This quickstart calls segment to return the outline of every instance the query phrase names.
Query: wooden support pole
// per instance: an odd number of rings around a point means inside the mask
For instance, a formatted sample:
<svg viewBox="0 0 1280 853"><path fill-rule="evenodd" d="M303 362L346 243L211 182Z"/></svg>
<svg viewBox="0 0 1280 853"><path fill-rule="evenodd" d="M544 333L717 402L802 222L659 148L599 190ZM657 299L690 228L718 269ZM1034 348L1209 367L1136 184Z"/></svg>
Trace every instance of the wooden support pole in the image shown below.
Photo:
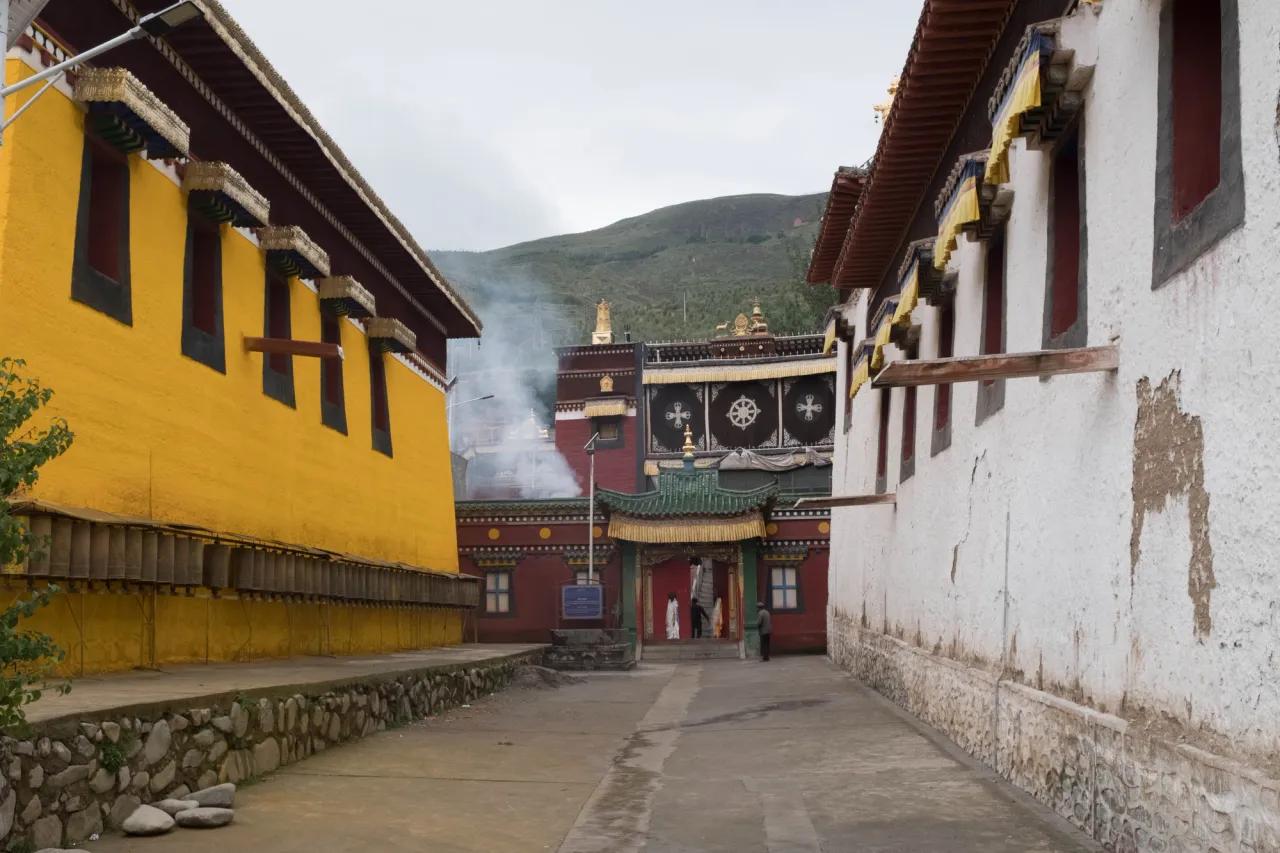
<svg viewBox="0 0 1280 853"><path fill-rule="evenodd" d="M896 505L896 493L891 493L847 496L838 496L819 498L802 498L797 501L793 508L806 509L844 507L888 504Z"/></svg>
<svg viewBox="0 0 1280 853"><path fill-rule="evenodd" d="M342 359L344 354L340 345L332 343L275 338L254 337L244 336L244 351L297 356L314 357L325 359Z"/></svg>
<svg viewBox="0 0 1280 853"><path fill-rule="evenodd" d="M900 361L888 363L872 380L872 386L878 388L949 384L953 383L1096 372L1115 371L1119 365L1118 347L1114 345L1028 352Z"/></svg>

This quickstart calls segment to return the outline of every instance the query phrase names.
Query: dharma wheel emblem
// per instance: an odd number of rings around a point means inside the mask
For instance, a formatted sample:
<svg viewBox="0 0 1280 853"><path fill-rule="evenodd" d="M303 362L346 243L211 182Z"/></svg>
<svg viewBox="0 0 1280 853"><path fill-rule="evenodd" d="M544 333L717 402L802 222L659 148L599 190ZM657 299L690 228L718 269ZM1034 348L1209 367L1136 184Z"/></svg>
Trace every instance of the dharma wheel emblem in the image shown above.
<svg viewBox="0 0 1280 853"><path fill-rule="evenodd" d="M743 395L736 400L730 406L727 414L731 423L740 429L745 430L756 421L761 411L755 401Z"/></svg>
<svg viewBox="0 0 1280 853"><path fill-rule="evenodd" d="M821 402L816 401L814 394L807 394L802 402L798 402L795 407L798 415L803 417L806 422L813 422L816 416L823 411L823 406Z"/></svg>
<svg viewBox="0 0 1280 853"><path fill-rule="evenodd" d="M673 425L677 429L681 429L692 417L692 412L685 409L683 403L679 402L675 402L670 411L666 412L665 419Z"/></svg>

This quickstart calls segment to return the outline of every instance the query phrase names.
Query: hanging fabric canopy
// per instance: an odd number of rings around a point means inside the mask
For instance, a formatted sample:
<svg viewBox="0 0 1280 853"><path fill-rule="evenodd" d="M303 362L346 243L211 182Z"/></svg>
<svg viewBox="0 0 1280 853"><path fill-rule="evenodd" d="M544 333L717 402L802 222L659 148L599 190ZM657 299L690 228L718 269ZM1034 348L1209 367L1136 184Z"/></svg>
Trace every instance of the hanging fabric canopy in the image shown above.
<svg viewBox="0 0 1280 853"><path fill-rule="evenodd" d="M935 247L934 267L938 270L945 270L951 255L956 247L959 234L965 225L980 219L981 213L979 194L979 181L984 172L985 158L973 157L965 161L955 182L953 192L938 214L939 232Z"/></svg>
<svg viewBox="0 0 1280 853"><path fill-rule="evenodd" d="M870 379L870 356L872 347L864 343L859 349L853 368L850 384L849 399L853 399L860 389Z"/></svg>
<svg viewBox="0 0 1280 853"><path fill-rule="evenodd" d="M918 302L920 278L918 262L912 264L910 270L901 283L898 305L892 319L892 326L903 328L910 325L911 315Z"/></svg>
<svg viewBox="0 0 1280 853"><path fill-rule="evenodd" d="M822 352L823 356L831 353L835 346L837 338L837 318L833 316L828 320L825 331Z"/></svg>
<svg viewBox="0 0 1280 853"><path fill-rule="evenodd" d="M1043 66L1049 63L1053 50L1053 41L1042 33L1033 29L1028 35L1023 53L1015 70L1010 75L999 106L992 117L993 133L989 157L985 170L985 181L990 184L1001 184L1009 181L1008 154L1012 141L1022 133L1022 118L1025 113L1042 106L1041 74Z"/></svg>

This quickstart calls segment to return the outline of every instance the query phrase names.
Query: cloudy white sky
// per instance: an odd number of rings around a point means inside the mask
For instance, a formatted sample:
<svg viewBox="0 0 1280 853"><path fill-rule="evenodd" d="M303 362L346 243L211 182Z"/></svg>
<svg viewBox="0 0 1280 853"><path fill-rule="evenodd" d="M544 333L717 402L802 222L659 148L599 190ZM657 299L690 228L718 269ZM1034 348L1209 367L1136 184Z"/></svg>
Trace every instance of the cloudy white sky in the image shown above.
<svg viewBox="0 0 1280 853"><path fill-rule="evenodd" d="M586 230L665 205L699 198L754 192L797 194L826 190L835 165L862 163L873 151L878 132L870 106L883 100L889 79L901 69L921 5L919 0L479 0L446 3L439 0L223 0L232 13L425 248L487 249L548 235Z"/></svg>

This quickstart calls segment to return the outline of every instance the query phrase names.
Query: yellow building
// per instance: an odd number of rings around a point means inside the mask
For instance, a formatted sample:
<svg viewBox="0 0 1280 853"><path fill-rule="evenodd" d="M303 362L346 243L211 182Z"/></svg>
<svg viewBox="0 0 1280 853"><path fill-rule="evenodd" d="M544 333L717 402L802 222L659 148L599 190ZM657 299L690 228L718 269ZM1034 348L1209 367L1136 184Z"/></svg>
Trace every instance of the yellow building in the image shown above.
<svg viewBox="0 0 1280 853"><path fill-rule="evenodd" d="M203 17L163 36L133 42L58 80L7 129L0 151L0 354L25 358L29 372L57 393L48 412L66 418L76 436L70 452L47 465L22 510L49 544L42 555L10 570L3 589L8 598L49 580L65 591L33 621L68 650L70 674L179 662L244 660L270 656L383 652L460 641L464 613L477 602L473 584L458 574L444 391L446 339L479 335L477 318L220 6L201 1ZM137 16L166 4L120 0L52 0L6 57L8 83L127 30ZM39 89L37 85L7 99L10 116Z"/></svg>

